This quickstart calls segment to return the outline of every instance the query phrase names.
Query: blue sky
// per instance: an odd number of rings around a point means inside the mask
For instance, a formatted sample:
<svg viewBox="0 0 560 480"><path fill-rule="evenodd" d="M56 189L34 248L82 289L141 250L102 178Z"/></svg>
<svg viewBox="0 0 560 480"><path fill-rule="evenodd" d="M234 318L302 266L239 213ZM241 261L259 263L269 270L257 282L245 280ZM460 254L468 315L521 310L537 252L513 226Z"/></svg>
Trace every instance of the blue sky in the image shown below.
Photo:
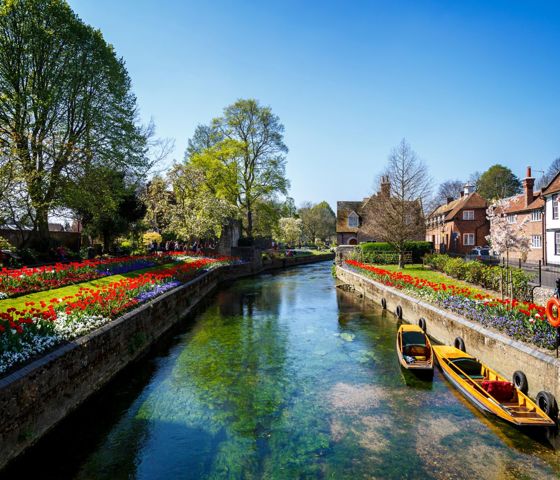
<svg viewBox="0 0 560 480"><path fill-rule="evenodd" d="M235 99L253 97L270 106L286 126L285 139L289 149L287 171L296 203L327 200L334 208L337 200L359 199L373 192L373 180L383 166L392 147L405 136L419 156L425 160L436 182L452 178L466 179L475 170L483 171L496 161L507 165L520 177L528 164L541 171L560 154L560 2L472 1L278 1L69 0L71 6L83 20L99 29L126 61L144 120L154 117L159 135L176 139L174 159L181 160L189 138L197 124L207 122Z"/></svg>

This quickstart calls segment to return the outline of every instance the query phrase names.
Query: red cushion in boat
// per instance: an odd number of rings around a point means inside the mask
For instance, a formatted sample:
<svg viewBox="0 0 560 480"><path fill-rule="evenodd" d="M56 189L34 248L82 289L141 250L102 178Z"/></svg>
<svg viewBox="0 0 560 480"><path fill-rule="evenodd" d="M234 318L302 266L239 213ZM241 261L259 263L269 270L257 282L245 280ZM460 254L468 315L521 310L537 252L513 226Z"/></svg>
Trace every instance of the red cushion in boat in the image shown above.
<svg viewBox="0 0 560 480"><path fill-rule="evenodd" d="M507 381L490 381L486 380L482 382L482 388L487 391L490 395L500 402L505 402L511 400L513 396L514 392L514 387L512 383Z"/></svg>

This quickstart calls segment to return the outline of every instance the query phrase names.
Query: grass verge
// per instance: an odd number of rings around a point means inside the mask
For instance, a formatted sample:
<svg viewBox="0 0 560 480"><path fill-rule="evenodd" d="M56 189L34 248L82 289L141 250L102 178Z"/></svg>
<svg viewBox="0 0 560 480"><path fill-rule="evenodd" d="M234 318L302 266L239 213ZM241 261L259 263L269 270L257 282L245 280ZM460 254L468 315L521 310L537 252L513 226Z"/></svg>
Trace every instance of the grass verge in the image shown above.
<svg viewBox="0 0 560 480"><path fill-rule="evenodd" d="M127 273L108 276L87 282L70 285L56 289L43 291L8 299L0 300L0 312L4 312L9 308L26 309L25 303L32 301L38 303L42 300L47 302L53 298L62 298L66 296L75 295L81 288L86 287L94 288L103 286L127 278L133 278L142 274L155 271L177 265L176 263L169 263Z"/></svg>

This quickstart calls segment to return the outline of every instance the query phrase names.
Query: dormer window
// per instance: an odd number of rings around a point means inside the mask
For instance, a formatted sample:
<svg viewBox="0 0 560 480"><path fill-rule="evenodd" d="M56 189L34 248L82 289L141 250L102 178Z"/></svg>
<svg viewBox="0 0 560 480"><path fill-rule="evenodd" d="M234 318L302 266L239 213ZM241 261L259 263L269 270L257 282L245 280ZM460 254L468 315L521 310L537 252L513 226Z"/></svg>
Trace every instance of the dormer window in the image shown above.
<svg viewBox="0 0 560 480"><path fill-rule="evenodd" d="M354 228L358 227L359 225L359 219L358 215L354 212L351 212L348 217L348 226Z"/></svg>

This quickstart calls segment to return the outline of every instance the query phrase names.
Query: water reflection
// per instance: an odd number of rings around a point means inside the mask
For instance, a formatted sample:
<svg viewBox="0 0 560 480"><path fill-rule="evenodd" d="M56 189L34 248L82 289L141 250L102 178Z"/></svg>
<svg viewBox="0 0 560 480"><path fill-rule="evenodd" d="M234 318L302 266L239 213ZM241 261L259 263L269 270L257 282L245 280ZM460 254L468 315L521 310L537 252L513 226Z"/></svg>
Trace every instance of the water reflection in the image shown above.
<svg viewBox="0 0 560 480"><path fill-rule="evenodd" d="M170 346L126 372L139 386L131 392L123 377L104 392L101 405L108 409L106 426L96 430L91 422L87 427L96 440L88 443L63 468L55 462L37 462L37 449L18 465L17 476L49 478L142 479L210 478L271 479L306 478L395 478L427 479L468 478L557 478L560 467L559 453L512 428L482 416L436 373L430 382L401 369L395 350L396 323L394 316L374 304L335 287L328 263L237 282L217 293ZM44 460L74 443L78 427L65 433L60 431L39 445ZM106 415L92 404L81 411L83 416ZM111 407L120 397L121 402L115 412ZM122 391L130 391L124 402Z"/></svg>

